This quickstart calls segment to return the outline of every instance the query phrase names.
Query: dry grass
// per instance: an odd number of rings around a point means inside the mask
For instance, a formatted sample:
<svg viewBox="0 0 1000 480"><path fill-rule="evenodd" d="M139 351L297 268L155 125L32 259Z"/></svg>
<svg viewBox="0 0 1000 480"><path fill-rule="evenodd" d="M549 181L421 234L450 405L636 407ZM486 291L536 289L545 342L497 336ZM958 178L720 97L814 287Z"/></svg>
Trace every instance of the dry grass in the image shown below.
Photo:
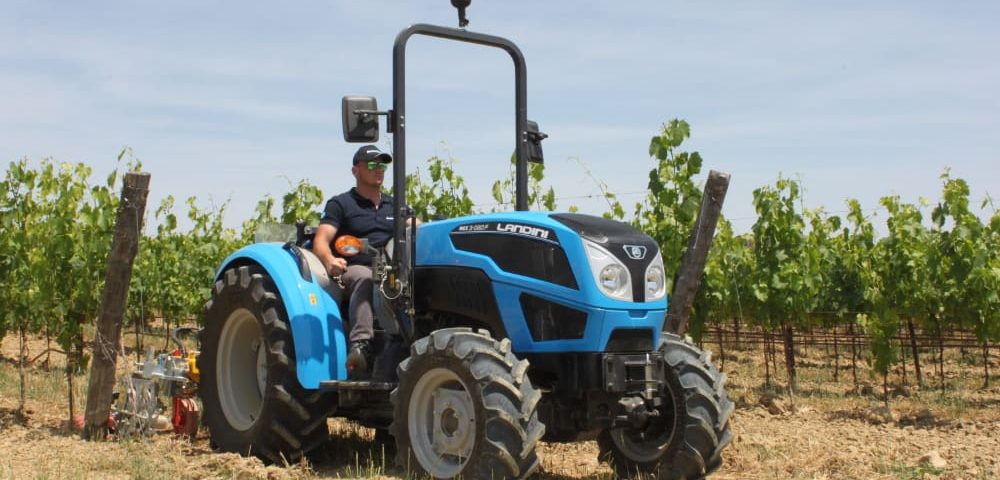
<svg viewBox="0 0 1000 480"><path fill-rule="evenodd" d="M955 352L949 352L946 365L946 395L936 391L936 377L923 389L910 386L910 396L891 398L893 421L872 424L872 413L882 404L880 382L868 377L866 366L859 366L860 380L876 385L867 396L847 392L852 389L850 370L842 370L839 383L832 380L832 358L820 349L801 352L798 393L793 406L783 391L783 370L775 381L777 391L763 387L763 364L760 352L728 350L726 361L730 395L739 405L733 421L735 440L726 453L726 463L714 479L760 479L783 478L814 479L868 478L877 479L1000 479L1000 387L982 390L981 366L970 365ZM54 355L51 371L37 366L30 370L28 384L28 422L24 426L14 421L18 387L17 369L10 359L16 357L17 339L7 336L0 352L0 479L150 478L154 479L219 478L302 479L325 478L402 478L403 472L393 466L385 445L375 441L374 432L341 420L331 420L332 440L312 461L285 467L267 466L255 459L211 452L204 431L194 443L160 434L147 442L117 443L86 443L66 428L66 385L61 355ZM541 444L542 468L536 479L612 479L610 470L596 460L597 448L593 441L570 444ZM921 456L936 449L948 464L939 469L920 462ZM774 403L784 411L773 414L760 402L777 393ZM84 396L86 377L76 378L78 399ZM45 341L32 339L31 351L40 352Z"/></svg>
<svg viewBox="0 0 1000 480"><path fill-rule="evenodd" d="M746 351L730 352L726 362L730 395L739 405L734 423L736 440L727 453L727 461L719 476L723 478L888 478L899 479L932 478L1000 478L1000 387L982 389L982 366L967 365L957 352L946 352L944 396L937 390L937 377L926 377L924 388L916 387L912 370L908 372L909 385L901 385L901 368L889 377L896 395L890 394L891 419L875 415L883 405L881 379L870 378L866 364L860 364L858 374L862 394L855 394L850 367L842 356L839 382L833 379L833 357L823 349L808 349L801 353L798 371L799 388L794 400L794 409L785 391L784 368L779 362L779 374L771 389L763 385L763 358L759 353ZM936 449L947 463L943 468L935 468L920 461L921 457ZM775 415L760 403L774 393L783 396L775 403L785 411ZM929 375L931 363L923 365ZM997 378L992 379L994 385L1000 384Z"/></svg>

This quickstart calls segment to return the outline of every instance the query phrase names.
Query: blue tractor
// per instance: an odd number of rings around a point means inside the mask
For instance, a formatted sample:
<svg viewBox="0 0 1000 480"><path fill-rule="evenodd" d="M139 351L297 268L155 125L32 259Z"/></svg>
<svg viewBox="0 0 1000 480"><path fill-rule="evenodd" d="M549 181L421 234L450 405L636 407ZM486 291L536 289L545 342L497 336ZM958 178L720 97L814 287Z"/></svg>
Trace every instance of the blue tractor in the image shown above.
<svg viewBox="0 0 1000 480"><path fill-rule="evenodd" d="M346 300L339 285L310 250L311 229L301 227L295 239L284 243L256 243L231 254L220 267L206 308L198 366L202 375L199 390L213 448L256 456L273 463L293 462L329 440L328 417L342 417L376 429L382 437L394 441L399 465L434 478L525 478L539 467L536 446L540 440L564 442L597 438L601 457L622 477L701 478L721 466L721 453L731 438L729 419L734 408L723 388L725 377L711 364L708 355L675 334L663 331L667 305L665 272L659 247L653 239L628 225L598 217L572 213L527 212L527 161L542 161L540 141L545 137L527 117L525 60L517 46L504 38L420 23L401 31L394 44L394 108L383 113L372 96L343 98L344 136L348 142L372 142L378 139L379 118L384 115L393 136L395 219L413 216L405 204L405 45L412 36L421 35L499 48L509 53L515 64L516 211L435 221L413 228L397 220L393 241L378 249L359 238L338 242L340 255L351 255L362 249L375 253L376 358L370 379L350 380L346 368ZM464 28L464 8L470 0L453 0Z"/></svg>

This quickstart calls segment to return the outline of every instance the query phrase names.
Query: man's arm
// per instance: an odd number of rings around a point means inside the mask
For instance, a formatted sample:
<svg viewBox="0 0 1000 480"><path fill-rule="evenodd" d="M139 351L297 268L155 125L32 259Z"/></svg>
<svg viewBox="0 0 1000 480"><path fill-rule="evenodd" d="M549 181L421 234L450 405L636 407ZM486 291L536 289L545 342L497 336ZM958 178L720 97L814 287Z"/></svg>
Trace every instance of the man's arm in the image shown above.
<svg viewBox="0 0 1000 480"><path fill-rule="evenodd" d="M340 275L346 270L347 266L346 260L340 257L336 257L330 247L337 232L337 228L329 224L321 224L316 231L313 241L313 251L323 264L327 271L332 276L336 276Z"/></svg>

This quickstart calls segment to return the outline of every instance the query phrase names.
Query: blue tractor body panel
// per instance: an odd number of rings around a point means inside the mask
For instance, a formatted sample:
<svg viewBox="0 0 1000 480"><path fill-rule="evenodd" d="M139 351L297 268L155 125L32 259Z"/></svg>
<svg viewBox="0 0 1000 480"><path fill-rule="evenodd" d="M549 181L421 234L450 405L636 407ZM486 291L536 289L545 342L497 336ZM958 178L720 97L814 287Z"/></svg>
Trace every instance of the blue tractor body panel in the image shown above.
<svg viewBox="0 0 1000 480"><path fill-rule="evenodd" d="M428 223L419 228L416 245L416 267L466 267L482 270L491 280L494 295L508 335L516 353L569 352L603 352L613 331L617 329L647 329L653 345L657 345L667 306L666 298L655 301L639 303L612 299L601 292L590 270L583 241L578 233L544 212L508 212L470 216ZM559 245L563 249L576 284L575 288L505 271L489 256L456 248L452 240L454 234L463 234L462 228L472 235L479 226L488 224L495 228L508 228L506 234L526 237ZM520 297L524 293L587 313L586 327L581 338L537 341L532 338L521 306ZM523 226L539 227L534 230Z"/></svg>
<svg viewBox="0 0 1000 480"><path fill-rule="evenodd" d="M613 299L603 294L590 270L583 241L579 234L546 213L532 212L510 212L469 216L420 225L416 244L416 268L457 267L480 270L488 277L503 325L516 353L603 352L616 329L648 332L650 345L658 345L667 304L666 298L648 302L632 302ZM323 380L347 380L345 364L347 345L340 306L311 275L302 276L297 257L280 243L259 243L242 248L226 259L216 277L232 265L255 263L265 269L276 284L286 311L295 344L297 375L303 388L316 389ZM575 285L564 285L503 270L491 256L456 248L452 236L464 229L487 223L509 227L510 231L502 233L556 245L564 251ZM521 302L523 293L586 314L586 323L577 337L541 341L533 338Z"/></svg>
<svg viewBox="0 0 1000 480"><path fill-rule="evenodd" d="M315 390L323 380L342 380L347 378L345 363L347 349L344 328L339 306L329 294L309 275L309 280L304 279L300 272L297 258L279 243L258 243L244 247L228 257L217 272L216 279L232 264L256 263L264 268L275 282L289 320L294 344L297 375L302 387Z"/></svg>

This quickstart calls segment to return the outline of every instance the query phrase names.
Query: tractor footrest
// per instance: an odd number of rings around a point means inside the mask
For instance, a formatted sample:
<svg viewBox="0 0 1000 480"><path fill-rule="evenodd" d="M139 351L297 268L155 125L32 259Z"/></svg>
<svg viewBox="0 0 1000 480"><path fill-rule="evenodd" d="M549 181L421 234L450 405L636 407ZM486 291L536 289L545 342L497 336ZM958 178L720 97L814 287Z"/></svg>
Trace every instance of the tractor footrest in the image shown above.
<svg viewBox="0 0 1000 480"><path fill-rule="evenodd" d="M323 391L390 391L396 388L397 384L392 382L356 381L329 380L320 382L319 389Z"/></svg>

